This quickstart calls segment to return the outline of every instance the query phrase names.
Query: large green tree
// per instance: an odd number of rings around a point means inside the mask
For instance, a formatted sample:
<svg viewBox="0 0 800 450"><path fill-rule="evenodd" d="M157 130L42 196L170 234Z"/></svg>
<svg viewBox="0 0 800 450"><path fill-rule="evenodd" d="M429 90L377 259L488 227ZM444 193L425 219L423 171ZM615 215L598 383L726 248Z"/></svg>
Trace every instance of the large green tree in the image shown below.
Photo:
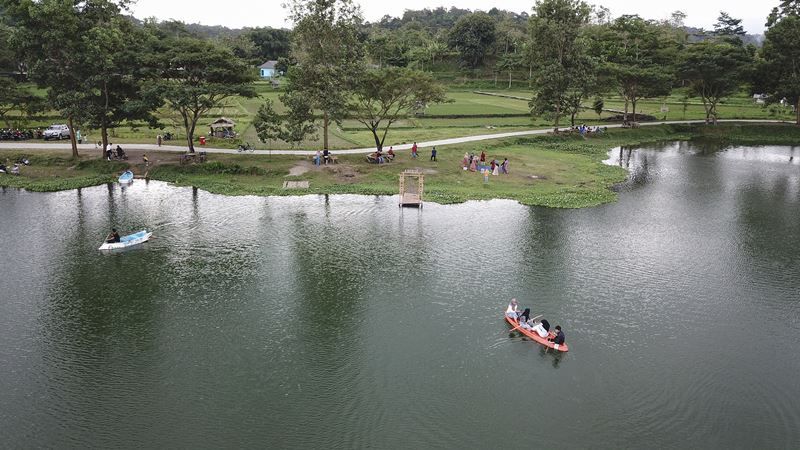
<svg viewBox="0 0 800 450"><path fill-rule="evenodd" d="M449 46L458 52L461 63L465 66L471 68L476 68L480 66L491 49L496 39L496 23L494 19L486 13L477 12L459 18L449 33Z"/></svg>
<svg viewBox="0 0 800 450"><path fill-rule="evenodd" d="M706 113L706 122L717 122L717 106L722 99L739 91L740 87L748 78L748 73L753 64L753 60L742 45L728 42L706 41L690 45L684 53L678 68L678 73L681 78L689 83L691 94L701 97Z"/></svg>
<svg viewBox="0 0 800 450"><path fill-rule="evenodd" d="M160 57L162 65L159 82L154 85L156 91L166 102L167 106L177 112L181 117L186 134L189 151L194 152L193 140L198 120L206 113L222 104L228 99L235 96L252 97L256 95L253 85L254 77L251 67L232 53L230 49L213 42L191 37L178 37L168 41L163 53Z"/></svg>
<svg viewBox="0 0 800 450"><path fill-rule="evenodd" d="M797 125L800 125L800 11L782 16L773 23L766 32L764 44L761 53L762 61L759 68L755 83L757 88L763 92L769 94L770 101L779 101L785 98L795 109Z"/></svg>
<svg viewBox="0 0 800 450"><path fill-rule="evenodd" d="M358 78L353 95L349 103L349 110L353 118L364 125L373 135L377 150L382 149L390 127L399 119L412 111L420 109L432 103L440 103L446 101L446 92L443 86L436 82L430 74L415 70L400 68L388 68L382 69L368 70Z"/></svg>
<svg viewBox="0 0 800 450"><path fill-rule="evenodd" d="M637 104L641 99L657 97L670 94L675 74L674 62L677 54L675 42L664 35L664 30L656 23L642 19L638 16L625 15L618 18L607 28L597 35L599 52L604 59L603 74L618 91L625 101L625 120L628 119L629 106L632 107L633 121L636 121Z"/></svg>
<svg viewBox="0 0 800 450"><path fill-rule="evenodd" d="M562 116L568 114L574 117L582 101L591 94L595 84L595 61L588 53L588 46L583 34L592 12L591 7L583 1L575 0L539 0L534 7L534 13L529 22L529 29L531 40L531 58L534 74L536 94L530 103L531 110L534 115L545 115L553 118L557 127Z"/></svg>
<svg viewBox="0 0 800 450"><path fill-rule="evenodd" d="M310 131L314 127L307 127L300 122L308 117L308 111L319 111L322 115L323 137L323 148L329 148L329 127L331 122L340 123L346 114L346 105L357 77L364 69L364 46L359 31L362 21L359 8L350 0L294 0L289 6L290 16L295 25L291 49L291 58L296 63L288 68L286 90L280 99L289 109L291 128L298 133Z"/></svg>

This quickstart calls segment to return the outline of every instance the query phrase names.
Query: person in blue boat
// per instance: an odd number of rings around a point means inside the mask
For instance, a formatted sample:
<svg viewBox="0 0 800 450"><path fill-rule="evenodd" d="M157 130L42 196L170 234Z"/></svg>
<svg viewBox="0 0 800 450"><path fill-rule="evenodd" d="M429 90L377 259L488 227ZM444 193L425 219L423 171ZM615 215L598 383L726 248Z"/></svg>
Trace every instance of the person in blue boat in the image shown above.
<svg viewBox="0 0 800 450"><path fill-rule="evenodd" d="M565 336L562 330L560 325L555 326L555 337L550 339L549 340L555 344L559 345L563 345L565 341Z"/></svg>
<svg viewBox="0 0 800 450"><path fill-rule="evenodd" d="M109 243L116 243L120 242L121 239L119 234L115 228L112 228L112 230L107 237L106 242Z"/></svg>

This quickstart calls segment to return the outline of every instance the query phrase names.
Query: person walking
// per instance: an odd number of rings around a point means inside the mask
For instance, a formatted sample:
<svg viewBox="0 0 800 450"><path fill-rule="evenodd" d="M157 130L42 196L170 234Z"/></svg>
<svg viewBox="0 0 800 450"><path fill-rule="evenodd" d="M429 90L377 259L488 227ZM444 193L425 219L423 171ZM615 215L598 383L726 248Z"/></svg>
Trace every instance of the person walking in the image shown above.
<svg viewBox="0 0 800 450"><path fill-rule="evenodd" d="M418 143L414 142L411 149L411 154L412 158L417 158L418 156L418 149L417 144Z"/></svg>
<svg viewBox="0 0 800 450"><path fill-rule="evenodd" d="M436 162L437 160L437 151L435 145L433 148L432 146L431 156L430 160Z"/></svg>

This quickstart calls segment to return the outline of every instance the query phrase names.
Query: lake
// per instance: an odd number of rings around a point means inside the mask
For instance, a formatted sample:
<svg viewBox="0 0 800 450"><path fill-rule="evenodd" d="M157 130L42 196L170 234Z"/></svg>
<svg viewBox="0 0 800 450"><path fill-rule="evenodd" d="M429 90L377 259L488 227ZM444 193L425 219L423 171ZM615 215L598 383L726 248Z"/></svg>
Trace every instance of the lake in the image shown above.
<svg viewBox="0 0 800 450"><path fill-rule="evenodd" d="M800 351L800 147L723 147L705 144L670 143L639 148L611 150L607 163L629 168L630 180L619 188L619 202L582 211L529 208L510 201L469 202L459 205L426 204L422 210L397 208L397 197L317 196L276 198L226 197L139 179L129 187L114 185L50 194L0 190L0 447L249 447L510 448L558 446L569 448L789 448L800 445ZM510 332L501 315L511 297L564 329L571 352L557 355ZM155 238L141 247L107 255L96 250L112 225L124 232L152 229Z"/></svg>

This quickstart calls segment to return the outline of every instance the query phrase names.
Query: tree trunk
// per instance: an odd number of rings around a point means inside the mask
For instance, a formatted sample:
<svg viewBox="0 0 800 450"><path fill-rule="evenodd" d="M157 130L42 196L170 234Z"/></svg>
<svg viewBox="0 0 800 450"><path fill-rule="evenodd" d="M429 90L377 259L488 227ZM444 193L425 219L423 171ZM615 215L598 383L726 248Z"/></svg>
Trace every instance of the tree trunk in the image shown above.
<svg viewBox="0 0 800 450"><path fill-rule="evenodd" d="M800 126L800 97L798 97L798 99L795 111L796 113L796 125Z"/></svg>
<svg viewBox="0 0 800 450"><path fill-rule="evenodd" d="M328 112L324 113L323 122L323 149L328 151L329 147L329 141L328 137L329 125L329 117Z"/></svg>
<svg viewBox="0 0 800 450"><path fill-rule="evenodd" d="M108 131L107 127L103 126L101 128L101 142L102 140L101 156L104 157L105 155L105 149L107 148L108 144Z"/></svg>
<svg viewBox="0 0 800 450"><path fill-rule="evenodd" d="M371 128L376 145L377 152L378 151L382 151L383 143L379 136L378 137L378 132L376 128Z"/></svg>
<svg viewBox="0 0 800 450"><path fill-rule="evenodd" d="M497 88L498 79L498 75L496 71L495 76L494 82L495 88Z"/></svg>
<svg viewBox="0 0 800 450"><path fill-rule="evenodd" d="M633 123L637 122L636 121L636 107L637 101L635 100L632 101L632 105Z"/></svg>
<svg viewBox="0 0 800 450"><path fill-rule="evenodd" d="M70 138L72 150L72 157L76 159L79 157L77 146L77 141L76 139L74 126L72 117L68 117L68 126L70 134Z"/></svg>
<svg viewBox="0 0 800 450"><path fill-rule="evenodd" d="M625 97L625 103L623 117L623 121L624 123L628 121L629 100L629 98L627 97Z"/></svg>
<svg viewBox="0 0 800 450"><path fill-rule="evenodd" d="M513 72L509 71L509 80L508 89L510 90L512 87L512 73Z"/></svg>

